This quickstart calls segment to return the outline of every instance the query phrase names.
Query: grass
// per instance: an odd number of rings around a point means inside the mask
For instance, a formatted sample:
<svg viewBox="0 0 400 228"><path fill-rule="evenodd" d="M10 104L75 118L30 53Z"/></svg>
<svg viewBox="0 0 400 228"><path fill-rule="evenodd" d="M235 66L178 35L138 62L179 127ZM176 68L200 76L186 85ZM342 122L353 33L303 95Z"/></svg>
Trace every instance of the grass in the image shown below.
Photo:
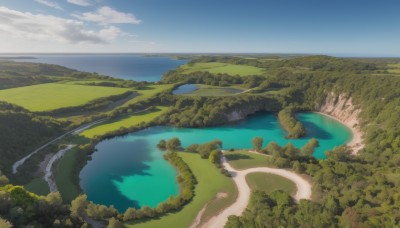
<svg viewBox="0 0 400 228"><path fill-rule="evenodd" d="M142 113L134 114L127 116L121 117L117 119L108 121L101 124L102 125L93 126L93 127L82 132L80 135L89 138L93 138L97 135L102 135L108 132L111 132L120 129L121 127L125 127L128 128L139 124L143 122L147 123L153 120L157 117L164 113L168 108L166 107L157 107L157 111L147 111Z"/></svg>
<svg viewBox="0 0 400 228"><path fill-rule="evenodd" d="M183 94L183 95L188 96L229 96L234 95L243 91L245 91L243 89L235 87L222 87L207 85L197 84L198 89L192 92L187 94Z"/></svg>
<svg viewBox="0 0 400 228"><path fill-rule="evenodd" d="M29 183L26 185L25 184L25 188L29 191L34 193L38 195L46 195L50 193L50 191L49 187L47 183L44 179L40 178L35 178L37 179L34 179Z"/></svg>
<svg viewBox="0 0 400 228"><path fill-rule="evenodd" d="M89 102L99 98L122 94L131 90L124 88L104 87L96 86L74 85L52 83L43 84L9 89L4 90L0 90L0 100L21 106L31 111L48 111L66 107L71 107L83 105Z"/></svg>
<svg viewBox="0 0 400 228"><path fill-rule="evenodd" d="M54 173L55 180L59 191L64 201L65 202L69 202L76 198L81 192L80 188L72 180L74 169L76 166L76 162L78 155L79 149L74 148L67 152L64 156L59 162Z"/></svg>
<svg viewBox="0 0 400 228"><path fill-rule="evenodd" d="M208 202L212 201L213 205L208 207L204 214L211 214L215 215L221 208L224 208L234 202L237 195L237 191L235 185L231 179L221 174L217 168L206 159L201 159L199 155L197 154L181 152L179 153L182 158L188 165L190 167L198 182L195 189L195 195L192 201L181 210L178 212L169 214L156 220L149 220L149 221L137 224L128 224L131 226L138 228L158 228L169 227L184 228L189 227L194 220L198 213ZM228 197L223 200L213 202L218 192L223 192L228 193Z"/></svg>
<svg viewBox="0 0 400 228"><path fill-rule="evenodd" d="M226 158L233 168L240 170L257 167L273 167L273 165L270 157L258 154L247 152L249 151L241 150L237 150L239 151L230 152L226 152L225 155Z"/></svg>
<svg viewBox="0 0 400 228"><path fill-rule="evenodd" d="M291 181L290 180L280 176L274 174L266 173L251 173L246 176L246 180L249 186L253 191L257 190L266 192L267 193L272 193L272 192L277 190L281 190L291 195L295 194L296 190L296 185Z"/></svg>
<svg viewBox="0 0 400 228"><path fill-rule="evenodd" d="M264 69L256 67L243 65L237 65L225 63L213 62L209 62L211 63L196 63L192 65L185 64L179 68L184 69L184 73L190 73L198 71L207 71L211 73L217 74L220 73L224 73L232 75L248 76L251 75L260 75L264 73Z"/></svg>
<svg viewBox="0 0 400 228"><path fill-rule="evenodd" d="M393 64L387 64L388 68L389 68L388 71L390 73L400 74L400 63L397 63Z"/></svg>
<svg viewBox="0 0 400 228"><path fill-rule="evenodd" d="M139 96L138 96L125 103L124 105L123 105L119 107L124 107L134 103L142 101L152 97L153 96L162 92L169 89L172 89L174 85L172 84L164 84L160 85L152 85L147 87L147 89L137 90L135 91L137 92L141 95Z"/></svg>

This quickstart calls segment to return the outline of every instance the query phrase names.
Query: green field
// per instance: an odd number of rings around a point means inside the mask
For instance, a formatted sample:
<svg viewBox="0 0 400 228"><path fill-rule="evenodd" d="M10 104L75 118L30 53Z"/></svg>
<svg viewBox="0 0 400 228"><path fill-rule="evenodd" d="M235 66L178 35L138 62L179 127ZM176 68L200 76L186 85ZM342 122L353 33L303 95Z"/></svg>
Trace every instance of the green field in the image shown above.
<svg viewBox="0 0 400 228"><path fill-rule="evenodd" d="M220 73L224 73L232 75L248 76L251 75L261 75L265 72L264 69L256 67L243 65L237 65L225 63L215 62L211 62L207 63L196 63L192 65L187 64L180 67L180 68L184 70L184 73L190 73L200 71L207 71L211 73L217 74Z"/></svg>
<svg viewBox="0 0 400 228"><path fill-rule="evenodd" d="M50 193L50 191L49 187L47 183L44 179L40 178L36 178L29 182L25 187L28 191L32 192L38 195L46 195Z"/></svg>
<svg viewBox="0 0 400 228"><path fill-rule="evenodd" d="M198 89L190 93L186 94L181 94L184 96L229 96L234 95L240 93L244 91L244 89L237 87L223 87L207 85L200 84L196 84L196 85L198 88Z"/></svg>
<svg viewBox="0 0 400 228"><path fill-rule="evenodd" d="M278 190L282 190L287 193L291 195L295 194L296 190L296 185L291 181L290 180L280 176L273 174L267 173L263 173L259 172L261 173L251 173L246 176L246 180L249 186L253 191L257 190L266 192L267 193L271 193L274 191Z"/></svg>
<svg viewBox="0 0 400 228"><path fill-rule="evenodd" d="M130 100L120 107L122 107L127 106L131 104L145 100L152 97L153 96L162 92L169 89L172 89L174 85L172 84L163 84L159 85L155 85L147 86L147 88L146 89L136 90L134 90L140 94L140 95Z"/></svg>
<svg viewBox="0 0 400 228"><path fill-rule="evenodd" d="M127 116L105 122L100 125L96 126L93 127L82 132L80 135L89 138L94 138L94 136L98 135L102 135L108 132L111 132L120 129L121 127L125 127L128 128L139 124L143 122L147 123L151 121L165 112L168 108L166 107L157 107L157 110L153 111L148 111Z"/></svg>
<svg viewBox="0 0 400 228"><path fill-rule="evenodd" d="M72 180L73 173L76 166L76 162L78 155L79 150L77 148L73 148L65 154L63 158L59 161L54 173L55 180L59 191L62 197L65 202L69 202L76 198L81 192L79 188Z"/></svg>
<svg viewBox="0 0 400 228"><path fill-rule="evenodd" d="M400 63L396 63L394 64L387 64L389 74L390 73L400 74Z"/></svg>
<svg viewBox="0 0 400 228"><path fill-rule="evenodd" d="M0 100L3 101L21 106L31 111L48 111L68 107L80 106L99 98L122 94L131 90L124 88L107 87L63 84L53 83L49 83L47 84L43 84L16 88L3 90L0 90Z"/></svg>
<svg viewBox="0 0 400 228"><path fill-rule="evenodd" d="M192 171L198 182L195 189L195 195L192 201L188 204L180 211L176 213L169 214L156 220L150 220L150 221L137 224L129 224L133 227L138 228L162 228L166 227L185 228L191 224L200 210L209 202L216 198L217 193L224 192L228 194L228 197L217 202L214 201L212 206L207 207L205 214L214 214L223 208L231 204L236 199L237 193L235 185L231 179L221 174L219 170L207 159L201 159L198 154L181 152L180 155L188 165Z"/></svg>
<svg viewBox="0 0 400 228"><path fill-rule="evenodd" d="M270 157L253 153L247 152L249 151L240 150L238 151L230 152L226 152L225 155L226 158L233 168L240 170L257 167L273 167L273 165Z"/></svg>

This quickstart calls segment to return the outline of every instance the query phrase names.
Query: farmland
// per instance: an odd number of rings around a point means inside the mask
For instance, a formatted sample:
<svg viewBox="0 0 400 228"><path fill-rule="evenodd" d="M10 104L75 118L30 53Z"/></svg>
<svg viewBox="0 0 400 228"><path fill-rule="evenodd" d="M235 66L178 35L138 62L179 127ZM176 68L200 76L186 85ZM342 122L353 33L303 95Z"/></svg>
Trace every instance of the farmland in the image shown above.
<svg viewBox="0 0 400 228"><path fill-rule="evenodd" d="M3 90L0 91L0 101L3 101L21 106L33 112L38 112L49 111L67 107L71 107L83 105L89 102L100 98L124 94L132 89L109 87L75 85L52 83L45 84L35 85Z"/></svg>
<svg viewBox="0 0 400 228"><path fill-rule="evenodd" d="M184 71L184 73L190 73L198 71L205 71L216 74L220 73L224 74L222 73L233 75L247 76L252 75L260 75L264 73L264 69L256 67L244 65L238 65L225 63L215 62L211 62L209 63L196 63L192 65L187 64L181 67Z"/></svg>

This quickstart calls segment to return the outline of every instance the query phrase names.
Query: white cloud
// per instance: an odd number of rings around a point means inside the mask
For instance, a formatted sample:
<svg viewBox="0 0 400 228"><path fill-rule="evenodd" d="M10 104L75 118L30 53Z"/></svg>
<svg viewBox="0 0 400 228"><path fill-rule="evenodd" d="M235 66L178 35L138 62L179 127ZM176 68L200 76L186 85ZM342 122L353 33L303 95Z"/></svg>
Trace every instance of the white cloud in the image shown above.
<svg viewBox="0 0 400 228"><path fill-rule="evenodd" d="M67 0L68 3L69 1L69 3L81 6L89 6L90 4L88 0Z"/></svg>
<svg viewBox="0 0 400 228"><path fill-rule="evenodd" d="M103 44L108 43L120 35L121 33L120 29L114 26L108 26L98 31L91 30L86 27L83 22L76 20L57 17L49 15L38 14L34 14L27 12L21 12L13 10L0 6L0 33L4 33L0 36L11 36L20 39L31 40L35 40L47 42L54 41L64 43L72 43L70 44L82 43Z"/></svg>
<svg viewBox="0 0 400 228"><path fill-rule="evenodd" d="M134 15L129 13L125 13L117 11L109 7L105 6L100 8L95 12L87 12L79 15L75 14L71 15L79 19L87 21L94 22L104 25L111 24L137 24L141 23L141 20L136 19Z"/></svg>
<svg viewBox="0 0 400 228"><path fill-rule="evenodd" d="M64 9L56 3L48 0L34 0L39 3L55 9L62 10Z"/></svg>

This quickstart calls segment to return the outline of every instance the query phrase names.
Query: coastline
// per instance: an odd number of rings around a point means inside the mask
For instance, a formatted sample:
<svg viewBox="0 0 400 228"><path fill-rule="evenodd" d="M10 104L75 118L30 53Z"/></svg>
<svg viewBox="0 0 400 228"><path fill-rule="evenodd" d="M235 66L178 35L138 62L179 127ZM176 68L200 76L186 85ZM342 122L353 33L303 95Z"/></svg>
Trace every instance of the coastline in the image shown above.
<svg viewBox="0 0 400 228"><path fill-rule="evenodd" d="M353 155L357 155L359 150L363 149L365 145L363 142L362 137L363 139L363 132L359 129L350 123L345 121L343 121L336 117L327 113L325 113L320 111L316 111L314 112L325 116L326 116L335 120L341 123L350 129L352 133L352 139L348 142L346 144L351 150L351 154Z"/></svg>

